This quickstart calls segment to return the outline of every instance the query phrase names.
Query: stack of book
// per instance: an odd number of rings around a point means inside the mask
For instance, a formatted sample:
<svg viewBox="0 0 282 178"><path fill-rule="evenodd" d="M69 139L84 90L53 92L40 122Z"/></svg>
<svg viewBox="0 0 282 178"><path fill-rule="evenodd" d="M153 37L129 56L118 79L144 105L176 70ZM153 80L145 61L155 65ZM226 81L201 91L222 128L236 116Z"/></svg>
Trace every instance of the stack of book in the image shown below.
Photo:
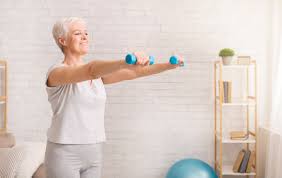
<svg viewBox="0 0 282 178"><path fill-rule="evenodd" d="M242 65L249 65L251 62L251 56L238 56L237 59L237 64Z"/></svg>
<svg viewBox="0 0 282 178"><path fill-rule="evenodd" d="M249 134L247 132L243 131L231 131L230 134L230 139L235 140L245 140L249 138Z"/></svg>
<svg viewBox="0 0 282 178"><path fill-rule="evenodd" d="M231 98L232 98L231 92L232 94L232 81L223 81L223 102L226 103L230 103L232 102Z"/></svg>
<svg viewBox="0 0 282 178"><path fill-rule="evenodd" d="M251 172L255 157L255 152L253 151L242 149L239 153L235 162L233 166L233 170L234 172L245 173L249 173Z"/></svg>

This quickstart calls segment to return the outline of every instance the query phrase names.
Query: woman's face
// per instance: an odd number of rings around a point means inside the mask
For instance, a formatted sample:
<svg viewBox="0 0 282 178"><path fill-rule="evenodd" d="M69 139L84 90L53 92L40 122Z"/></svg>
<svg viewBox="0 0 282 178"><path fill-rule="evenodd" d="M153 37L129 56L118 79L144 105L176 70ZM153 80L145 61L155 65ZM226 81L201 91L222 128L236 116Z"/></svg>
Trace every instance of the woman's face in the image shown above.
<svg viewBox="0 0 282 178"><path fill-rule="evenodd" d="M78 55L83 55L87 54L89 49L88 42L88 34L86 26L83 22L81 22L77 21L79 22L74 22L69 25L69 30L65 43L66 44L65 47L70 51L73 53L80 54Z"/></svg>

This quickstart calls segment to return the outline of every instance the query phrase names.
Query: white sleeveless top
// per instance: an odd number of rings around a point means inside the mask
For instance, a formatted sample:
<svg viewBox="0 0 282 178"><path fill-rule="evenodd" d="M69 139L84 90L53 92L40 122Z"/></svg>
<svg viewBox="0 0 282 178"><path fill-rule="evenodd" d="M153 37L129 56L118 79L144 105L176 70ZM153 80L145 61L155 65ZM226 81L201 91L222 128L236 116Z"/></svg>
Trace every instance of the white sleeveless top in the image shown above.
<svg viewBox="0 0 282 178"><path fill-rule="evenodd" d="M106 98L106 94L104 86L101 78L92 81L91 86L89 80L77 83L68 84L52 87L47 86L47 80L50 73L55 68L64 66L66 64L60 63L61 64L56 64L50 67L47 73L46 78L46 88L48 96L48 101L50 102L53 113L51 125L48 130L47 135L48 141L56 143L65 144L90 144L102 142L106 140L105 134L104 121L104 117Z"/></svg>

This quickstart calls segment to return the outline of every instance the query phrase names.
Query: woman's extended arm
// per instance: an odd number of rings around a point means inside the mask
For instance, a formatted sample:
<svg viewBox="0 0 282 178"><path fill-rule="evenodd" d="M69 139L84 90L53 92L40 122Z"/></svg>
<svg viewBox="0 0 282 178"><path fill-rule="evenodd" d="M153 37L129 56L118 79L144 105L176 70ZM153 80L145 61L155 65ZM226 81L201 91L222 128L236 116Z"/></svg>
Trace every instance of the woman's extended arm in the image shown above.
<svg viewBox="0 0 282 178"><path fill-rule="evenodd" d="M53 70L49 75L47 82L48 86L56 86L69 83L74 83L92 79L96 79L101 77L110 73L114 73L114 72L124 68L131 67L127 64L126 64L124 60L107 61L103 61L93 60L95 61L90 61L89 63L77 66L60 67Z"/></svg>
<svg viewBox="0 0 282 178"><path fill-rule="evenodd" d="M158 63L160 64L156 64L148 66L142 67L144 66L133 66L129 68L125 69L122 69L104 76L102 78L104 84L110 84L120 82L126 80L132 80L138 78L155 74L163 72L168 70L173 69L181 65L182 63L175 65L173 65L169 63Z"/></svg>

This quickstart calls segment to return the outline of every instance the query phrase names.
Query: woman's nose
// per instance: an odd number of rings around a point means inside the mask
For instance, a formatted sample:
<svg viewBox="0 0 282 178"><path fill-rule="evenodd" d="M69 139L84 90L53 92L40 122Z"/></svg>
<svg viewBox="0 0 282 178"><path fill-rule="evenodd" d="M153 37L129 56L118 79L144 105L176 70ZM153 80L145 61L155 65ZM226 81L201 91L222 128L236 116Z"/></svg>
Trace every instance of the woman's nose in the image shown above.
<svg viewBox="0 0 282 178"><path fill-rule="evenodd" d="M83 34L82 37L83 40L87 39L87 35Z"/></svg>

